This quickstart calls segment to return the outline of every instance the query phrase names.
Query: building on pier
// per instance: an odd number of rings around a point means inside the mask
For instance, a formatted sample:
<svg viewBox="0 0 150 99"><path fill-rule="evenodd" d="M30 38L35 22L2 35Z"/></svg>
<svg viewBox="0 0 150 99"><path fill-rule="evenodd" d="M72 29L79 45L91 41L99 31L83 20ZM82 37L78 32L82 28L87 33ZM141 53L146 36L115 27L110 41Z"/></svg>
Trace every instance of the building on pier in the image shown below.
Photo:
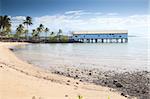
<svg viewBox="0 0 150 99"><path fill-rule="evenodd" d="M97 42L104 43L113 43L113 42L117 43L121 42L119 43L127 43L128 41L128 31L126 30L104 30L102 31L87 31L73 32L73 34L72 39L77 42L90 43L99 43Z"/></svg>

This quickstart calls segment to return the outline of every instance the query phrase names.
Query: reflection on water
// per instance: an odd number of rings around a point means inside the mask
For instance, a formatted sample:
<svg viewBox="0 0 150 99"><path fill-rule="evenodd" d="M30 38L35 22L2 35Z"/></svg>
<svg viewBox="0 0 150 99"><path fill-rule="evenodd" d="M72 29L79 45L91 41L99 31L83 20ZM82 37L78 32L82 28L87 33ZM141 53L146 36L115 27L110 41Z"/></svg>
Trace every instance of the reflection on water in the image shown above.
<svg viewBox="0 0 150 99"><path fill-rule="evenodd" d="M102 43L77 43L71 44L73 43L67 44L31 44L22 46L18 46L18 50L15 51L16 54L24 60L25 60L34 64L45 68L49 68L51 66L63 66L68 65L66 66L71 66L88 67L101 68L109 70L150 70L150 68L148 68L150 61L149 57L148 56L148 43L147 39L138 37L130 37L128 43Z"/></svg>

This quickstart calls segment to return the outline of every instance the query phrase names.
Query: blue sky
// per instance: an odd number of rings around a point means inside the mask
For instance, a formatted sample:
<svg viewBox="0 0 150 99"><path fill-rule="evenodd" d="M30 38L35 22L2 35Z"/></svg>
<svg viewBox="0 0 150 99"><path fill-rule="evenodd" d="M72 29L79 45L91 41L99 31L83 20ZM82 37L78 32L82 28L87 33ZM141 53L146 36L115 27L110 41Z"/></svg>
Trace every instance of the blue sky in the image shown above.
<svg viewBox="0 0 150 99"><path fill-rule="evenodd" d="M49 15L58 13L62 13L66 11L75 10L85 10L93 12L101 12L108 13L115 12L119 13L123 15L138 14L147 14L148 12L148 6L149 0L1 0L2 2L2 8L1 6L2 12L3 14L7 14L13 16L24 16L28 15L33 16L38 16Z"/></svg>
<svg viewBox="0 0 150 99"><path fill-rule="evenodd" d="M8 15L12 17L13 29L14 30L25 18L25 16L31 16L33 19L34 25L30 27L32 29L37 27L40 23L44 24L44 26L50 28L51 31L56 31L60 28L64 30L65 32L70 31L91 30L112 29L126 29L130 31L131 31L131 35L133 34L140 35L148 33L148 27L150 23L150 17L149 12L150 0L0 0L1 1L0 10L3 15L7 14Z"/></svg>

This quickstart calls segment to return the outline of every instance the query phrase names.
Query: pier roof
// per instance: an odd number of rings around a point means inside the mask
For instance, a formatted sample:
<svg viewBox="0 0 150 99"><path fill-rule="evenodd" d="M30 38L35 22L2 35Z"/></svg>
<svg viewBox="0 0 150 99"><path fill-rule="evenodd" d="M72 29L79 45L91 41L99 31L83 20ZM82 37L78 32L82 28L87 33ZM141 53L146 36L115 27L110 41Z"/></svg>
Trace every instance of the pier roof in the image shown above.
<svg viewBox="0 0 150 99"><path fill-rule="evenodd" d="M128 30L101 30L99 31L78 31L72 33L74 34L127 34L128 32Z"/></svg>

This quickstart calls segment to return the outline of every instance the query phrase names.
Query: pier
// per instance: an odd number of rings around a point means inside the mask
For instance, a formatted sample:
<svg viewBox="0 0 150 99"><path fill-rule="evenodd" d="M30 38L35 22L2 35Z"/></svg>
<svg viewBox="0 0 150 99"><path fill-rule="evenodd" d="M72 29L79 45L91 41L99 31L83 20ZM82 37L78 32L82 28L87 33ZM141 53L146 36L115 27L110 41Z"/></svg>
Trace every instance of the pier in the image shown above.
<svg viewBox="0 0 150 99"><path fill-rule="evenodd" d="M128 31L126 30L105 30L103 31L89 31L73 32L73 34L72 39L77 42L88 43L127 43L128 41Z"/></svg>

